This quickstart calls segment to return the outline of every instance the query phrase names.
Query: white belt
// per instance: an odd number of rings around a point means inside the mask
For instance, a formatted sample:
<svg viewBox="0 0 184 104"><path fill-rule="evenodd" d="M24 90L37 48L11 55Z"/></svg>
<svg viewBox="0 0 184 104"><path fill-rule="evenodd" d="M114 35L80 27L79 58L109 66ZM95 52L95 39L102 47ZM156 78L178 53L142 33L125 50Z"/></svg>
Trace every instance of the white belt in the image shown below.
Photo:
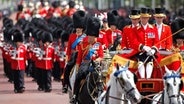
<svg viewBox="0 0 184 104"><path fill-rule="evenodd" d="M24 60L24 58L15 58L15 60Z"/></svg>
<svg viewBox="0 0 184 104"><path fill-rule="evenodd" d="M43 60L52 60L52 58L43 58Z"/></svg>

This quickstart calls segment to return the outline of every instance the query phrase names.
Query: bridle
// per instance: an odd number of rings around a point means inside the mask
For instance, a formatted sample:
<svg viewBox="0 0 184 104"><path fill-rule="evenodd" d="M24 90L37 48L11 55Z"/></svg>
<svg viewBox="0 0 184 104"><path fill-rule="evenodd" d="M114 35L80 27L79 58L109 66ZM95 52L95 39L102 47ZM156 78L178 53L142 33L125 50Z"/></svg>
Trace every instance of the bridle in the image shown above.
<svg viewBox="0 0 184 104"><path fill-rule="evenodd" d="M181 97L180 90L179 88L178 93L179 94L174 94L170 95L169 92L169 88L170 88L166 83L167 89L165 90L168 96L169 100L170 103L172 98L177 98L178 100L178 104L180 104L179 99L180 95ZM174 85L176 85L176 78L181 78L181 76L173 73L169 76L164 76L164 79L167 80L169 78L174 78L173 86ZM164 104L164 97L162 97L162 103Z"/></svg>
<svg viewBox="0 0 184 104"><path fill-rule="evenodd" d="M125 96L129 98L130 100L130 98L134 99L135 98L133 94L131 92L135 90L135 89L136 88L132 87L128 90L126 90L124 85L123 80L122 78L117 78L117 80L119 83L121 87L125 92Z"/></svg>
<svg viewBox="0 0 184 104"><path fill-rule="evenodd" d="M93 72L89 72L89 73L86 78L87 83L86 81L87 85L87 90L90 96L93 101L97 101L98 99L98 95L94 95L97 94L99 94L101 90L101 92L102 92L104 85L103 87L102 75L100 69L99 71L99 66L95 67ZM98 75L97 74L98 78L95 80L94 74L91 73L97 73ZM91 76L92 77L92 81L91 79L92 82L90 82ZM92 91L89 89L92 88ZM94 85L91 84L94 83Z"/></svg>

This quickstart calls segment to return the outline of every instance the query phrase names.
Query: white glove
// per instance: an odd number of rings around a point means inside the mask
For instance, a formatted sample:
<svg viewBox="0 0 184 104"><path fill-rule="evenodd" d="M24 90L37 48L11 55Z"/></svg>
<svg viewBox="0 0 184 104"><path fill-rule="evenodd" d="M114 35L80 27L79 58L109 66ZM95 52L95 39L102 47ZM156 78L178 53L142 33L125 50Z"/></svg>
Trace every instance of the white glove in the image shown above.
<svg viewBox="0 0 184 104"><path fill-rule="evenodd" d="M147 53L152 50L151 49L149 46L143 46L143 50L147 52Z"/></svg>
<svg viewBox="0 0 184 104"><path fill-rule="evenodd" d="M154 50L156 49L151 49L148 53L147 51L147 55L152 56L154 55L156 51Z"/></svg>

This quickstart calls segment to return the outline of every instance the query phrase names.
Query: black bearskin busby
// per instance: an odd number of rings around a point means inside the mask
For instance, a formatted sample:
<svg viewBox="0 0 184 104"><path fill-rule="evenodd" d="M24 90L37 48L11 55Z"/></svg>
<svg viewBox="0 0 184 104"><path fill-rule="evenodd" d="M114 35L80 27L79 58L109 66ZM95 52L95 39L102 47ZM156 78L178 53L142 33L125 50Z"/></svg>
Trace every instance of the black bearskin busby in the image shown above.
<svg viewBox="0 0 184 104"><path fill-rule="evenodd" d="M62 42L67 42L69 40L69 36L70 34L66 31L64 31L62 32L60 37L61 37Z"/></svg>
<svg viewBox="0 0 184 104"><path fill-rule="evenodd" d="M173 35L173 38L174 40L180 38L180 39L184 39L184 30L179 32L180 33L175 34L177 32L181 29L183 29L184 27L184 18L179 18L175 20L171 23L171 27L172 33L176 35Z"/></svg>
<svg viewBox="0 0 184 104"><path fill-rule="evenodd" d="M87 28L86 33L88 36L92 36L99 37L99 30L101 25L100 24L100 20L99 19L95 17L90 17L92 18L88 18L87 24Z"/></svg>
<svg viewBox="0 0 184 104"><path fill-rule="evenodd" d="M73 14L73 20L74 28L85 28L86 15L85 11L80 10L76 12Z"/></svg>
<svg viewBox="0 0 184 104"><path fill-rule="evenodd" d="M51 33L45 31L44 33L43 31L42 40L43 43L50 42L50 44L53 40L53 37Z"/></svg>
<svg viewBox="0 0 184 104"><path fill-rule="evenodd" d="M21 32L20 31L16 31L13 35L13 42L23 42L23 36Z"/></svg>
<svg viewBox="0 0 184 104"><path fill-rule="evenodd" d="M69 8L74 8L75 6L75 2L72 0L70 2L69 0L68 6L69 4Z"/></svg>
<svg viewBox="0 0 184 104"><path fill-rule="evenodd" d="M109 26L113 25L117 26L118 25L119 15L117 11L118 10L113 10L107 13L107 18L108 24Z"/></svg>
<svg viewBox="0 0 184 104"><path fill-rule="evenodd" d="M60 1L56 0L57 1L53 1L52 4L53 7L56 8L60 6Z"/></svg>

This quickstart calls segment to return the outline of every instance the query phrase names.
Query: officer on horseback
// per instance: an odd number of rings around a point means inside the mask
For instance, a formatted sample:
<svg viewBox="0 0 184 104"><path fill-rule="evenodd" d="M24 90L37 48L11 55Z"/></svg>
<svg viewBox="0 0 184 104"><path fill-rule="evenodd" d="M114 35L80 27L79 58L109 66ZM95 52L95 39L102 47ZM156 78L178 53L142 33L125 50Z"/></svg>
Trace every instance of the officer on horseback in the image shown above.
<svg viewBox="0 0 184 104"><path fill-rule="evenodd" d="M103 56L103 49L101 43L97 42L97 38L99 34L100 24L100 23L99 19L95 17L92 17L88 19L87 26L87 32L86 30L87 37L84 38L81 44L78 52L78 56L76 64L79 66L78 73L76 77L74 88L73 96L70 102L75 104L77 96L79 92L80 87L80 83L82 79L85 79L88 73L93 70L93 68L91 64L91 60L100 62L102 60Z"/></svg>
<svg viewBox="0 0 184 104"><path fill-rule="evenodd" d="M65 68L64 80L63 87L63 92L66 93L68 88L69 82L69 77L71 69L73 68L76 62L77 57L77 53L79 49L80 44L83 40L84 37L86 37L86 34L84 33L85 27L86 13L85 12L80 10L80 11L75 12L73 16L73 24L76 32L71 34L70 35L69 37L67 50L66 55L67 56L66 60L67 64Z"/></svg>

